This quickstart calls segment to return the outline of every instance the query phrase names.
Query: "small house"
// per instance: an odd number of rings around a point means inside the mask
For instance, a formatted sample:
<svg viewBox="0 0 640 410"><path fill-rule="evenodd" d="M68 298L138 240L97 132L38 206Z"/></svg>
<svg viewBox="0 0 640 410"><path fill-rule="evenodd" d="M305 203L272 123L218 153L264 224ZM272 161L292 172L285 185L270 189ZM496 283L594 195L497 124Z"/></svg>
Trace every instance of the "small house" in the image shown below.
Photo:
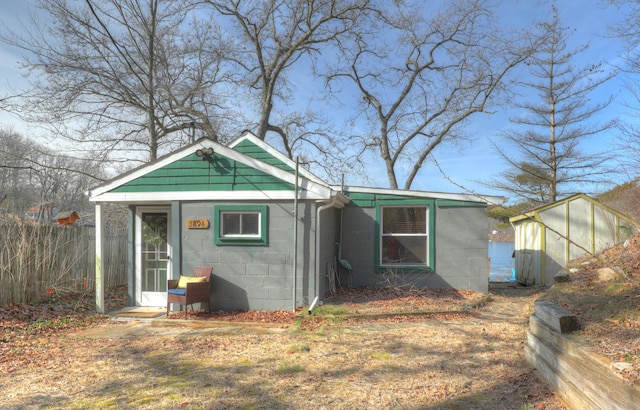
<svg viewBox="0 0 640 410"><path fill-rule="evenodd" d="M530 210L509 220L515 230L515 244L514 249L516 276L517 281L526 285L552 285L556 274L572 260L596 253L623 242L637 232L636 222L584 194L577 194L567 198Z"/></svg>
<svg viewBox="0 0 640 410"><path fill-rule="evenodd" d="M79 215L74 211L64 211L56 214L55 218L58 225L62 225L69 226L74 225L78 219L80 219Z"/></svg>
<svg viewBox="0 0 640 410"><path fill-rule="evenodd" d="M316 305L338 283L356 286L387 286L401 283L427 287L466 289L487 293L488 289L487 254L487 205L504 202L504 198L417 191L329 185L247 131L228 145L203 139L115 178L91 190L90 199L96 205L96 274L98 310L103 310L102 265L103 204L116 203L127 206L129 238L128 285L130 305L161 306L165 304L167 279L189 274L197 265L213 266L211 293L212 309L277 310Z"/></svg>

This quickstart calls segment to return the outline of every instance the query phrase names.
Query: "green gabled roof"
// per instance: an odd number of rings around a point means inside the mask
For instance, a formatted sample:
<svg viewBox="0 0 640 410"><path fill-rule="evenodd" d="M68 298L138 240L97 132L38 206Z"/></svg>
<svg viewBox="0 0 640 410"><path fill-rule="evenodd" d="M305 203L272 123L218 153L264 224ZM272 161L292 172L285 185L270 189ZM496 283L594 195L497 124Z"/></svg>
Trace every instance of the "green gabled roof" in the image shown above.
<svg viewBox="0 0 640 410"><path fill-rule="evenodd" d="M237 152L274 167L280 170L291 174L295 174L296 162L258 138L250 132L246 131L239 137L229 143L228 147ZM300 176L323 186L329 186L326 182L303 167L298 167L298 172Z"/></svg>
<svg viewBox="0 0 640 410"><path fill-rule="evenodd" d="M113 189L112 193L139 192L175 192L198 191L217 191L290 190L294 189L292 184L245 164L214 152L209 161L204 161L194 153L149 172Z"/></svg>
<svg viewBox="0 0 640 410"><path fill-rule="evenodd" d="M248 132L233 145L225 146L209 139L204 138L153 161L123 174L90 190L89 197L92 202L144 203L165 203L176 200L288 200L294 198L296 191L299 199L320 200L329 200L335 193L331 187L306 171L300 171L298 190L294 189L296 181L291 165L291 161ZM234 145L240 145L244 138L256 144L243 144L239 150L234 149ZM254 156L245 154L240 150L249 150ZM265 161L257 159L264 156Z"/></svg>
<svg viewBox="0 0 640 410"><path fill-rule="evenodd" d="M246 155L258 160L274 166L291 173L295 172L295 170L287 164L270 153L262 147L257 145L256 143L248 139L243 139L232 148L235 150Z"/></svg>

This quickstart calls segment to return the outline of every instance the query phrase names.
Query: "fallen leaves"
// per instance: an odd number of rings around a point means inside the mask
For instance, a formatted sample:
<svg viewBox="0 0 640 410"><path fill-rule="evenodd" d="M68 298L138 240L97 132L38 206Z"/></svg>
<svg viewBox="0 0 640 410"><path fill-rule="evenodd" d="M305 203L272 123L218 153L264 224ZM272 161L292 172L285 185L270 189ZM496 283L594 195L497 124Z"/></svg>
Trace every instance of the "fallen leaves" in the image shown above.
<svg viewBox="0 0 640 410"><path fill-rule="evenodd" d="M11 304L0 306L0 370L7 370L5 363L11 363L11 368L18 366L41 366L47 362L47 357L42 355L43 351L51 354L57 350L50 348L49 343L50 338L69 329L80 329L103 322L106 317L95 313L95 300L90 293L68 294L62 297L54 297L45 303L35 304ZM120 287L110 291L105 295L106 305L108 309L120 307L126 304L126 288Z"/></svg>
<svg viewBox="0 0 640 410"><path fill-rule="evenodd" d="M621 374L631 383L640 384L640 347L637 342L640 331L640 235L636 235L622 244L612 247L593 257L583 259L572 262L570 266L573 270L569 282L558 284L548 291L544 298L557 304L577 315L581 329L574 336L590 349L615 361L622 357L633 365L633 370ZM604 268L620 268L623 278L607 281L598 280L598 270Z"/></svg>
<svg viewBox="0 0 640 410"><path fill-rule="evenodd" d="M274 324L290 324L294 322L298 316L300 312L288 311L272 311L242 310L215 310L210 313L203 311L199 311L187 310L187 320L205 320L231 322L271 323ZM169 314L168 318L181 320L184 319L184 312L177 311Z"/></svg>
<svg viewBox="0 0 640 410"><path fill-rule="evenodd" d="M101 323L96 332L69 332L53 325L47 317L38 329L51 333L24 334L28 341L23 354L13 354L13 361L0 364L0 372L12 374L6 381L6 390L13 394L5 404L17 408L28 406L70 408L128 407L145 408L303 408L313 402L317 407L366 408L430 407L466 408L519 408L524 404L552 409L561 408L547 387L537 378L524 361L521 342L525 339L526 319L519 306L532 304L534 297L518 293L515 297L496 297L504 307L491 303L474 314L462 315L468 320L442 320L443 316L420 318L423 322L381 326L377 323L354 323L350 326L332 325L330 321L302 312L305 320L320 322L323 332L286 332L275 334L246 333L222 334L194 329L172 334L174 328L154 329L124 338L113 337L112 328L147 325L116 322ZM217 311L212 320L284 320L297 312ZM403 294L393 299L394 290L376 290L377 302L389 309L413 307L423 303L424 296ZM429 303L451 308L451 303L467 304L466 299L444 293L430 297ZM506 311L518 317L517 321L488 321L482 318L490 310ZM74 303L69 303L67 311L56 305L41 308L48 312L73 312ZM389 315L391 321L410 320L408 315ZM347 289L356 302L360 296L357 289ZM357 309L368 310L367 302L354 303ZM205 318L206 313L190 311L189 315ZM88 319L76 310L78 320ZM81 325L70 321L69 326ZM39 393L34 396L34 385Z"/></svg>

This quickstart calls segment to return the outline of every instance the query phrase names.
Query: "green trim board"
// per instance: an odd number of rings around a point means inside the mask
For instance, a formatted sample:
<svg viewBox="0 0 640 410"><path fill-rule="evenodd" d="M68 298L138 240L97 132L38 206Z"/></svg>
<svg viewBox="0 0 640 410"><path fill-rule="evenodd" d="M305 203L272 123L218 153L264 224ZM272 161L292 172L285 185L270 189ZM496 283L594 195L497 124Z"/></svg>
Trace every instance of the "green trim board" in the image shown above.
<svg viewBox="0 0 640 410"><path fill-rule="evenodd" d="M479 202L465 201L450 200L442 199L437 199L435 203L437 207L487 207L486 203Z"/></svg>
<svg viewBox="0 0 640 410"><path fill-rule="evenodd" d="M345 193L351 200L348 206L363 207L375 207L379 201L392 201L394 200L399 201L412 200L416 200L417 198L409 195L405 196L396 195L388 194L376 194L370 193L352 192L346 191Z"/></svg>
<svg viewBox="0 0 640 410"><path fill-rule="evenodd" d="M400 200L380 200L376 202L375 237L375 247L374 252L376 273L382 273L390 271L397 273L432 273L435 268L435 201L422 199ZM427 258L428 260L426 265L383 265L381 262L381 229L382 207L411 207L413 206L423 206L427 208Z"/></svg>
<svg viewBox="0 0 640 410"><path fill-rule="evenodd" d="M408 195L382 194L378 193L355 192L346 191L345 193L352 201L346 206L368 208L374 208L378 202L383 201L430 201L437 206L442 207L487 207L487 203L479 201L478 202L465 200L443 199L423 197Z"/></svg>
<svg viewBox="0 0 640 410"><path fill-rule="evenodd" d="M236 204L232 205L214 205L213 216L214 224L213 228L214 234L214 243L218 246L266 246L268 243L268 205L249 205ZM260 216L260 237L244 237L240 236L236 237L224 237L221 232L222 225L221 220L222 214L229 211L234 212L259 212Z"/></svg>
<svg viewBox="0 0 640 410"><path fill-rule="evenodd" d="M278 178L222 155L214 153L209 161L204 161L194 153L130 181L112 190L113 193L137 192L174 192L197 191L261 191L294 190L294 185Z"/></svg>

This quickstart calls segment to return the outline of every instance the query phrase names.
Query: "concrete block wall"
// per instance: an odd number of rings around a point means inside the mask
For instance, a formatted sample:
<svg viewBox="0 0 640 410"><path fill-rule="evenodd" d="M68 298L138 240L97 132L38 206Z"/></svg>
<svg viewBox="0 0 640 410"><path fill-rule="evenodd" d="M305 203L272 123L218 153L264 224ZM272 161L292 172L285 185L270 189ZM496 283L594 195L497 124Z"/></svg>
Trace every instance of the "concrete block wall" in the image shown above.
<svg viewBox="0 0 640 410"><path fill-rule="evenodd" d="M180 204L181 266L183 272L189 273L198 265L213 265L212 296L212 308L273 310L293 308L293 238L292 201L268 203L269 233L267 246L215 246L214 239L213 213L215 205L231 204L226 202L188 202ZM327 290L326 267L338 253L334 242L339 240L339 223L343 219L342 256L353 265L353 274L342 274L341 283L356 286L385 286L387 283L383 274L376 273L375 248L376 208L346 207L341 219L340 210L328 209L321 214L321 237L320 274L316 276L315 249L316 203L302 201L299 205L298 224L298 273L295 305L307 306L313 301L317 284L321 298ZM488 254L486 209L482 207L436 207L430 210L430 216L435 219L435 251L435 273L402 274L401 281L425 287L467 289L486 293L488 289ZM186 219L209 219L213 225L206 230L185 229Z"/></svg>
<svg viewBox="0 0 640 410"><path fill-rule="evenodd" d="M342 226L342 257L350 262L353 268L353 271L348 279L354 287L366 286L375 287L380 285L381 276L375 273L375 258L374 254L375 248L375 208L345 207L343 211Z"/></svg>
<svg viewBox="0 0 640 410"><path fill-rule="evenodd" d="M337 235L337 226L340 210L332 208L321 211L320 218L320 243L319 268L318 275L315 274L315 266L310 269L311 275L309 280L312 285L318 281L319 294L310 295L310 303L318 295L321 299L329 289L327 274L327 268L328 264L332 264L337 254L337 247L336 243L339 238ZM315 227L310 233L315 235ZM315 286L311 286L314 290Z"/></svg>
<svg viewBox="0 0 640 410"><path fill-rule="evenodd" d="M290 202L268 203L268 246L215 246L214 241L214 230L219 227L213 226L215 205L226 205L231 204L226 202L213 203L209 202L181 203L181 236L182 240L181 257L183 271L189 273L198 265L213 265L212 292L212 309L284 310L293 308L294 303L293 298L293 220L291 214L294 204ZM308 258L313 259L314 235L304 235L305 225L315 226L315 218L301 217L312 215L315 204L301 202L299 206L298 247L298 260L296 302L298 306L307 305L312 284L308 279L311 266ZM184 227L186 219L207 219L211 221L211 228L203 230L189 229Z"/></svg>
<svg viewBox="0 0 640 410"><path fill-rule="evenodd" d="M436 220L435 238L429 240L435 240L435 273L403 274L399 280L419 286L435 288L452 288L479 291L477 292L488 293L488 248L486 207L437 207L431 211L430 217ZM344 211L343 226L343 247L342 256L350 261L354 270L352 276L353 286L369 286L376 287L383 286L387 283L383 274L376 273L375 249L376 243L375 233L376 219L376 208L347 207Z"/></svg>
<svg viewBox="0 0 640 410"><path fill-rule="evenodd" d="M436 206L435 213L436 228L435 233L436 258L435 262L436 272L442 282L440 287L448 287L472 290L484 293L488 292L489 273L488 264L488 241L487 237L488 221L485 207L444 207Z"/></svg>

